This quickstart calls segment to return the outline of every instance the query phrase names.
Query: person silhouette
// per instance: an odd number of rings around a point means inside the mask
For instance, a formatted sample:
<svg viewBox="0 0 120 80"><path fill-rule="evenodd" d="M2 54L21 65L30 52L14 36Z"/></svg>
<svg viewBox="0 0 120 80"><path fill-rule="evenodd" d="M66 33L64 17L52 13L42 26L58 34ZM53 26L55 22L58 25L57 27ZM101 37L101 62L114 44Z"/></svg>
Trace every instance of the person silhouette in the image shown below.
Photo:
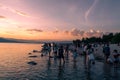
<svg viewBox="0 0 120 80"><path fill-rule="evenodd" d="M64 62L65 62L64 55L64 53L63 46L61 45L58 50L58 55L61 63L61 58L63 61Z"/></svg>

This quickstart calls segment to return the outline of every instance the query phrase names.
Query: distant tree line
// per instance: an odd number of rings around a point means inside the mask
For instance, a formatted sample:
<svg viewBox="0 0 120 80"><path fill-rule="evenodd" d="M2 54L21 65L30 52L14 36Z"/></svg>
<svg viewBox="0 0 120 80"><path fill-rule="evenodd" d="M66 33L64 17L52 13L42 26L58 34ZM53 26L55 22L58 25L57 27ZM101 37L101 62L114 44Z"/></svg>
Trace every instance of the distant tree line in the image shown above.
<svg viewBox="0 0 120 80"><path fill-rule="evenodd" d="M120 33L114 33L116 34L110 33L109 34L105 34L101 37L94 37L86 38L82 38L82 40L78 39L77 40L73 40L73 43L78 46L80 46L81 43L107 43L120 44Z"/></svg>

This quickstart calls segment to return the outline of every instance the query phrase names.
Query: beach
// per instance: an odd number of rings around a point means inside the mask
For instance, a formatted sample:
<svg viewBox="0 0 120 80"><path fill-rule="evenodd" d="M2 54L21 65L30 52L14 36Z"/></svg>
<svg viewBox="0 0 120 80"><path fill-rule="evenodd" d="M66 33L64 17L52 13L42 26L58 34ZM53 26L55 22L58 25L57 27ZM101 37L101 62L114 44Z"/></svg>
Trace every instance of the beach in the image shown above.
<svg viewBox="0 0 120 80"><path fill-rule="evenodd" d="M73 57L71 53L69 55L69 59L65 59L65 63L60 63L59 60L54 60L54 58L49 58L48 55L41 57L40 53L35 52L35 53L32 52L34 48L34 50L40 50L42 45L43 44L25 44L7 43L1 43L2 47L0 47L0 80L74 80L72 79L77 80L120 80L120 76L119 78L120 72L120 65L118 68L114 68L113 65L105 63L101 61L97 60L95 60L95 64L91 66L91 68L90 69L86 69L84 63L84 56L78 56L75 63L73 60ZM31 65L27 63L31 61L33 61L37 63L36 65ZM100 47L99 46L95 48L99 49L98 50L98 54L101 54L102 51ZM115 48L115 49L117 48L120 50L116 45L111 45L111 50ZM35 57L28 57L30 56L37 56ZM11 45L13 46L10 46ZM29 54L30 53L32 54Z"/></svg>

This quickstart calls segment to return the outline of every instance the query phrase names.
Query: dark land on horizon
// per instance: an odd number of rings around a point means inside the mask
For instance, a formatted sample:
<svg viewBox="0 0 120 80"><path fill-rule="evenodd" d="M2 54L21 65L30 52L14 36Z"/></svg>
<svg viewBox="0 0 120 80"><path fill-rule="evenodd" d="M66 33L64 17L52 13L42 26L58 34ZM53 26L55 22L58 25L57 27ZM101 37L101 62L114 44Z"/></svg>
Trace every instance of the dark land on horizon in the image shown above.
<svg viewBox="0 0 120 80"><path fill-rule="evenodd" d="M43 43L41 41L35 40L28 40L18 39L10 38L6 38L0 37L0 43Z"/></svg>
<svg viewBox="0 0 120 80"><path fill-rule="evenodd" d="M8 38L0 37L0 43L34 43L39 44L47 42L52 42L65 43L72 43L72 41L60 41L48 40L28 40L20 39Z"/></svg>
<svg viewBox="0 0 120 80"><path fill-rule="evenodd" d="M71 42L76 43L76 42L79 43L97 43L95 42L100 43L104 43L109 42L115 44L120 44L120 31L119 33L115 33L115 34L112 33L106 34L101 37L94 37L86 38L78 39L71 41L62 41L48 40L28 40L20 39L8 38L0 37L0 42L3 43L39 43L52 42L65 43L73 43Z"/></svg>

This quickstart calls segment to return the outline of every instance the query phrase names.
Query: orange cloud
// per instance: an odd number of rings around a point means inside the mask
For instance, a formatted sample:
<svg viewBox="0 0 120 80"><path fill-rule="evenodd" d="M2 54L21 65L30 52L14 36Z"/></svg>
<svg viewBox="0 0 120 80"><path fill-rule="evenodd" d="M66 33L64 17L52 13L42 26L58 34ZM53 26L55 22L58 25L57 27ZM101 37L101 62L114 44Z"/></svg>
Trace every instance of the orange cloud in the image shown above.
<svg viewBox="0 0 120 80"><path fill-rule="evenodd" d="M0 19L2 19L7 18L5 16L1 16L0 14Z"/></svg>
<svg viewBox="0 0 120 80"><path fill-rule="evenodd" d="M65 30L67 31L64 31L65 34L69 34L69 31Z"/></svg>
<svg viewBox="0 0 120 80"><path fill-rule="evenodd" d="M60 31L57 30L53 31L53 33L60 33L58 32Z"/></svg>
<svg viewBox="0 0 120 80"><path fill-rule="evenodd" d="M36 32L43 32L43 30L39 29L28 29L25 31Z"/></svg>

